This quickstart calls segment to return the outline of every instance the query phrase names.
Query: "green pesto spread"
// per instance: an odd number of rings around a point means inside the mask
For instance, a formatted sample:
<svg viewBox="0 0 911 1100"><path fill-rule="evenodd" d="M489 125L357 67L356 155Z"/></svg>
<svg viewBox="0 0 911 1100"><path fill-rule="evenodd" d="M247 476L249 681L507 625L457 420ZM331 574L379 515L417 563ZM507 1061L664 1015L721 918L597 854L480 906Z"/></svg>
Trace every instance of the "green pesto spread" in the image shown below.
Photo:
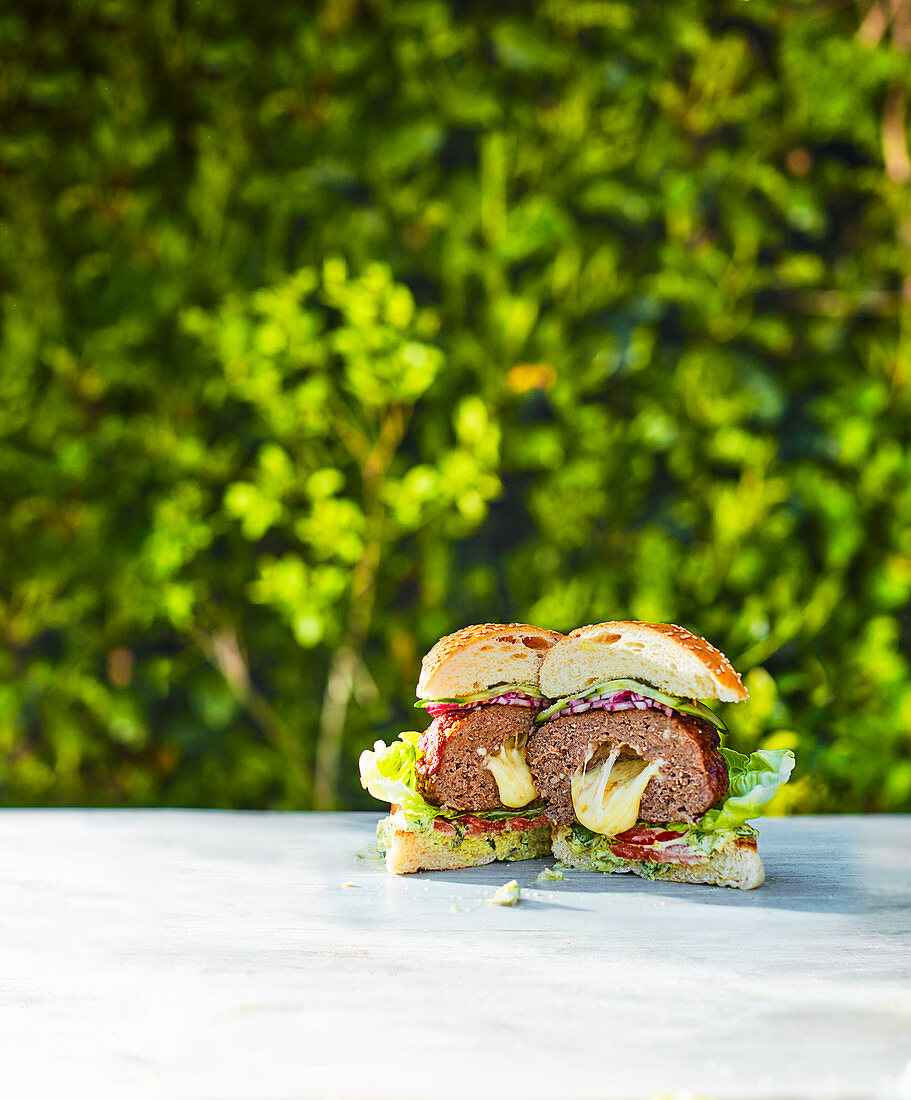
<svg viewBox="0 0 911 1100"><path fill-rule="evenodd" d="M453 837L432 829L421 829L420 834L425 841L442 850L456 850L468 860L494 853L495 859L510 861L529 859L551 854L551 830L548 824L529 829L490 833L480 836L468 836L463 829ZM388 816L380 821L377 827L378 846L383 853L389 849L396 825L392 817Z"/></svg>

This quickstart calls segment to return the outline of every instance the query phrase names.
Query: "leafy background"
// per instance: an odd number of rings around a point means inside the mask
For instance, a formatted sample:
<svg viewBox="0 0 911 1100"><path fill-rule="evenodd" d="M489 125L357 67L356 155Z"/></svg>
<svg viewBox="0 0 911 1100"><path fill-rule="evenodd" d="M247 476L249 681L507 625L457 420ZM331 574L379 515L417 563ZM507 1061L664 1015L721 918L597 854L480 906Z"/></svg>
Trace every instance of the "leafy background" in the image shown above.
<svg viewBox="0 0 911 1100"><path fill-rule="evenodd" d="M518 5L413 0L251 5L212 0L85 0L77 4L15 0L0 17L0 262L4 345L0 368L0 799L8 804L188 805L299 808L367 805L354 777L359 748L408 724L419 657L439 635L469 622L520 619L560 629L618 616L677 621L709 636L745 673L752 699L729 713L736 748L794 746L800 765L778 811L911 810L911 691L907 655L911 577L911 166L906 143L911 3L576 1Z"/></svg>

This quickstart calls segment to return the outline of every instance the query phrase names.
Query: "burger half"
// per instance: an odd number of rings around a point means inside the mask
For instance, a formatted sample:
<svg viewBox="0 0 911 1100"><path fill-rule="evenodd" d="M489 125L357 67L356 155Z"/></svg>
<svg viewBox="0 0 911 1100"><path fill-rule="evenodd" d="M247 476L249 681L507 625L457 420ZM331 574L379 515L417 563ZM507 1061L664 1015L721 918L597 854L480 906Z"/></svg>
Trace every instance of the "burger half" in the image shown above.
<svg viewBox="0 0 911 1100"><path fill-rule="evenodd" d="M535 714L547 704L539 689L539 672L545 655L563 635L526 624L487 624L467 627L440 640L423 659L416 704L433 718L425 732L406 731L390 747L380 740L360 757L361 784L375 797L391 804L393 812L378 825L378 839L389 871L397 873L476 866L498 860L536 858L551 851L551 826L536 791L526 759L526 747Z"/></svg>
<svg viewBox="0 0 911 1100"><path fill-rule="evenodd" d="M570 867L609 872L631 872L647 878L748 888L761 885L765 874L750 819L756 818L790 774L795 760L790 750L754 752L749 758L723 747L724 722L700 700L743 701L749 695L726 657L706 641L675 625L632 622L610 622L579 628L548 649L538 678L541 691L556 702L537 712L527 746L527 763L549 819L554 823L553 854Z"/></svg>

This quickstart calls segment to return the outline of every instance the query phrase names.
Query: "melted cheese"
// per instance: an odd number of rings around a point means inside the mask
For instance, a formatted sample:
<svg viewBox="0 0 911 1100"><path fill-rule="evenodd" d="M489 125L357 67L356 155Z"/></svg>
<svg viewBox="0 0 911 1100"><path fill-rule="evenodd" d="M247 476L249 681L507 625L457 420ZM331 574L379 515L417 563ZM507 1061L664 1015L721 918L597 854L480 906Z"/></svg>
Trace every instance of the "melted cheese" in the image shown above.
<svg viewBox="0 0 911 1100"><path fill-rule="evenodd" d="M519 742L509 738L495 754L488 757L484 766L491 772L498 788L500 800L504 806L511 808L522 808L537 797L531 774L525 759L525 743L524 738Z"/></svg>
<svg viewBox="0 0 911 1100"><path fill-rule="evenodd" d="M649 780L658 773L658 765L636 758L619 758L616 749L609 757L586 771L587 759L573 776L571 783L572 799L577 819L582 825L596 833L611 836L621 833L635 825L638 819L641 800Z"/></svg>

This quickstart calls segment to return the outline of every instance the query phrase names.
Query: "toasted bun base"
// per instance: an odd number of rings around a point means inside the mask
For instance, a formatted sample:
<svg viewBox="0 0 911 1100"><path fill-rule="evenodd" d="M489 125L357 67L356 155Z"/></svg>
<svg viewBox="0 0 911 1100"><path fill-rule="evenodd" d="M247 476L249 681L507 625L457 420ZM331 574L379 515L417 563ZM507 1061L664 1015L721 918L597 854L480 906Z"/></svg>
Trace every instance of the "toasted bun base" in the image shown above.
<svg viewBox="0 0 911 1100"><path fill-rule="evenodd" d="M563 698L602 682L614 679L635 679L676 696L700 699L715 698L728 702L743 701L748 693L727 658L708 642L675 625L617 621L578 628L549 649L541 666L539 684L543 694L554 699Z"/></svg>
<svg viewBox="0 0 911 1100"><path fill-rule="evenodd" d="M443 842L425 838L413 833L397 829L390 829L386 838L385 862L387 871L394 874L404 874L427 870L450 870L484 865L499 859L513 861L549 855L551 851L551 830L549 826L540 826L529 829L493 834L493 846L483 837L468 838L457 848L446 847Z"/></svg>
<svg viewBox="0 0 911 1100"><path fill-rule="evenodd" d="M545 654L563 635L526 624L484 624L465 628L440 640L423 659L417 694L418 699L456 698L500 684L517 684L537 687L539 670Z"/></svg>
<svg viewBox="0 0 911 1100"><path fill-rule="evenodd" d="M662 875L659 881L665 881L723 886L741 889L754 889L764 882L764 869L754 838L739 838L727 847L715 853L705 862L692 865L668 865L669 871ZM568 866L578 869L592 870L589 853L573 854L568 840L569 830L566 826L554 828L553 853L556 858ZM621 870L630 871L643 877L634 864Z"/></svg>

